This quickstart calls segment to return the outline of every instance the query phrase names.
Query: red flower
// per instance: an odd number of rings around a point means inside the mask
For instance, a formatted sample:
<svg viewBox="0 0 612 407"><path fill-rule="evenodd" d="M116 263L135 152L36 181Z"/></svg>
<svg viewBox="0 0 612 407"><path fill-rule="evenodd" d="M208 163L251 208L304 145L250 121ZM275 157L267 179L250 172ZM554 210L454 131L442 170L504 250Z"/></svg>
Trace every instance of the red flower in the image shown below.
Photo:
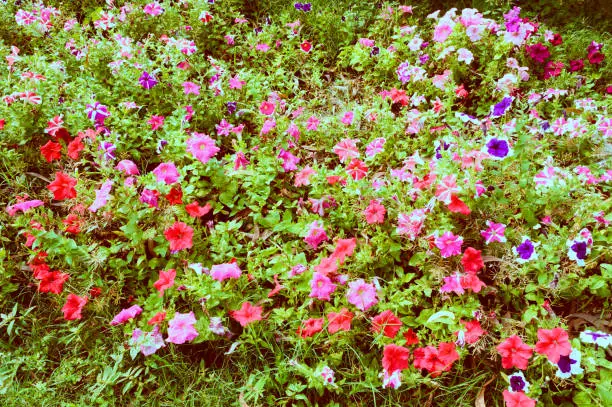
<svg viewBox="0 0 612 407"><path fill-rule="evenodd" d="M416 344L419 342L419 339L415 332L410 328L408 328L408 330L404 333L404 337L406 341L406 346L408 346Z"/></svg>
<svg viewBox="0 0 612 407"><path fill-rule="evenodd" d="M536 401L532 399L525 395L525 393L521 391L517 392L511 392L507 390L503 390L503 396L505 403L506 407L535 407Z"/></svg>
<svg viewBox="0 0 612 407"><path fill-rule="evenodd" d="M102 291L99 287L92 287L89 292L89 295L93 298L95 298L101 295Z"/></svg>
<svg viewBox="0 0 612 407"><path fill-rule="evenodd" d="M324 318L312 318L304 321L303 326L299 327L297 331L298 335L302 336L303 338L310 337L319 332L323 329Z"/></svg>
<svg viewBox="0 0 612 407"><path fill-rule="evenodd" d="M393 344L390 344L385 346L383 353L382 365L388 374L391 374L396 371L400 370L400 371L408 368L409 364L408 358L410 353L408 349L404 347Z"/></svg>
<svg viewBox="0 0 612 407"><path fill-rule="evenodd" d="M461 277L460 282L461 286L464 290L469 289L476 293L480 292L482 288L486 286L484 282L479 279L475 273L467 273Z"/></svg>
<svg viewBox="0 0 612 407"><path fill-rule="evenodd" d="M3 130L6 122L5 123L5 119L0 119L0 130Z"/></svg>
<svg viewBox="0 0 612 407"><path fill-rule="evenodd" d="M68 144L67 149L67 155L72 159L77 160L79 156L79 154L84 148L85 147L81 140L82 140L82 136L79 136L74 139Z"/></svg>
<svg viewBox="0 0 612 407"><path fill-rule="evenodd" d="M176 274L176 270L170 268L167 272L162 270L159 272L159 276L158 280L154 283L154 287L160 292L159 296L161 297L166 289L171 288L174 284Z"/></svg>
<svg viewBox="0 0 612 407"><path fill-rule="evenodd" d="M165 197L169 202L172 205L182 204L182 196L183 194L181 189L180 186L178 187L173 187L170 191Z"/></svg>
<svg viewBox="0 0 612 407"><path fill-rule="evenodd" d="M51 162L57 159L57 160L61 159L61 145L58 143L52 141L48 141L45 145L41 146L40 149L41 153L47 162Z"/></svg>
<svg viewBox="0 0 612 407"><path fill-rule="evenodd" d="M192 247L193 229L186 224L182 222L175 222L171 227L165 230L164 235L170 243L170 250L174 252L185 249L188 249Z"/></svg>
<svg viewBox="0 0 612 407"><path fill-rule="evenodd" d="M185 208L188 214L193 217L198 218L196 217L201 217L207 214L211 210L211 206L208 202L205 206L201 207L197 201L195 201L190 204L186 205Z"/></svg>
<svg viewBox="0 0 612 407"><path fill-rule="evenodd" d="M601 52L597 51L594 52L590 53L589 52L588 57L589 63L592 64L596 65L602 63L605 57Z"/></svg>
<svg viewBox="0 0 612 407"><path fill-rule="evenodd" d="M254 306L249 302L244 302L239 310L235 310L230 312L230 316L240 323L240 325L244 327L253 322L256 321L262 320L262 315L263 307Z"/></svg>
<svg viewBox="0 0 612 407"><path fill-rule="evenodd" d="M556 33L552 36L554 37L548 41L554 46L556 46L562 44L562 38L560 34Z"/></svg>
<svg viewBox="0 0 612 407"><path fill-rule="evenodd" d="M448 208L451 212L456 213L460 213L464 215L469 215L471 212L470 208L462 201L455 195L451 195L451 202L448 206Z"/></svg>
<svg viewBox="0 0 612 407"><path fill-rule="evenodd" d="M390 338L394 338L400 330L402 323L400 319L396 316L390 310L386 310L381 313L372 319L372 330L378 334L382 329L384 335Z"/></svg>
<svg viewBox="0 0 612 407"><path fill-rule="evenodd" d="M482 329L478 320L469 321L465 321L461 320L460 322L464 325L466 330L465 333L465 340L468 344L472 344L478 341L481 336L487 332ZM459 332L455 332L455 334L457 337Z"/></svg>
<svg viewBox="0 0 612 407"><path fill-rule="evenodd" d="M460 359L458 352L456 351L456 347L455 343L449 342L451 343L443 342L438 345L438 357L445 365L442 371L446 371L450 370L454 362Z"/></svg>
<svg viewBox="0 0 612 407"><path fill-rule="evenodd" d="M69 294L67 298L66 302L62 309L62 311L66 320L77 320L82 318L81 312L83 308L88 302L88 297L80 297L74 294Z"/></svg>
<svg viewBox="0 0 612 407"><path fill-rule="evenodd" d="M465 271L469 273L476 273L481 270L484 266L483 260L481 256L481 251L475 249L471 247L468 247L463 254L461 261Z"/></svg>
<svg viewBox="0 0 612 407"><path fill-rule="evenodd" d="M496 348L502 357L502 367L508 369L514 367L523 370L527 369L529 359L533 353L533 349L527 345L523 343L522 339L515 334L507 339Z"/></svg>
<svg viewBox="0 0 612 407"><path fill-rule="evenodd" d="M571 352L572 349L569 340L568 334L563 328L555 328L550 330L546 329L538 329L538 341L535 347L536 352L546 355L551 362L558 363L561 356L568 356Z"/></svg>
<svg viewBox="0 0 612 407"><path fill-rule="evenodd" d="M56 270L57 271L48 272L42 275L41 280L39 284L39 292L49 292L59 294L62 292L64 283L70 276L66 273L62 273Z"/></svg>
<svg viewBox="0 0 612 407"><path fill-rule="evenodd" d="M73 188L77 184L77 180L61 172L56 172L56 176L55 180L48 185L47 189L54 193L54 200L62 200L74 198L77 196L76 190Z"/></svg>
<svg viewBox="0 0 612 407"><path fill-rule="evenodd" d="M300 44L300 46L301 50L306 53L309 53L312 48L312 44L309 41L305 40Z"/></svg>
<svg viewBox="0 0 612 407"><path fill-rule="evenodd" d="M167 313L162 311L157 313L152 318L147 321L147 324L150 325L155 325L159 324L164 321Z"/></svg>
<svg viewBox="0 0 612 407"><path fill-rule="evenodd" d="M334 251L330 257L338 260L340 264L344 263L345 258L351 256L353 253L356 245L356 241L355 237L350 239L339 239L336 243L336 247Z"/></svg>
<svg viewBox="0 0 612 407"><path fill-rule="evenodd" d="M61 222L66 225L66 229L65 229L67 233L76 234L80 233L80 229L83 223L83 220L77 215L73 213L71 213Z"/></svg>
<svg viewBox="0 0 612 407"><path fill-rule="evenodd" d="M327 318L329 322L328 326L328 330L330 334L335 333L341 330L348 331L351 329L351 322L354 314L346 308L342 308L339 313L331 312L327 314Z"/></svg>
<svg viewBox="0 0 612 407"><path fill-rule="evenodd" d="M363 178L367 175L368 167L360 160L354 157L348 165L346 169L347 173L355 180L359 180Z"/></svg>

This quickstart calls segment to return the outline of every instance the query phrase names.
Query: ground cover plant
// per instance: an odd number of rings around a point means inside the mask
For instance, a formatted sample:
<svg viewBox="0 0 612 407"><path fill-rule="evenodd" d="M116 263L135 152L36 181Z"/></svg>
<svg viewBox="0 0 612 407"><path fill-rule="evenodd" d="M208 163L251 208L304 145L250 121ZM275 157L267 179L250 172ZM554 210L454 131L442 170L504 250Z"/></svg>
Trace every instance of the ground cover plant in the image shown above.
<svg viewBox="0 0 612 407"><path fill-rule="evenodd" d="M293 2L88 0L81 2L4 1L0 8L0 293L0 398L2 405L381 406L604 406L612 404L611 242L612 120L609 110L612 91L608 33L569 19L567 27L548 26L531 4L529 12L506 2L477 9L392 2Z"/></svg>

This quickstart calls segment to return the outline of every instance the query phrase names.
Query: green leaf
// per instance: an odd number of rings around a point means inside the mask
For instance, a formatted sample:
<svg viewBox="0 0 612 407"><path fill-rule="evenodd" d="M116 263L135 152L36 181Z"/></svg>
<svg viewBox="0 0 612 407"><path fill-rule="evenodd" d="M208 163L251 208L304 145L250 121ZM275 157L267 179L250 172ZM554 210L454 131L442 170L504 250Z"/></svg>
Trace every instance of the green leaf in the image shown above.
<svg viewBox="0 0 612 407"><path fill-rule="evenodd" d="M439 311L434 314L427 319L426 324L427 325L435 323L441 323L449 325L452 324L455 319L455 316L453 312L442 310L444 311Z"/></svg>

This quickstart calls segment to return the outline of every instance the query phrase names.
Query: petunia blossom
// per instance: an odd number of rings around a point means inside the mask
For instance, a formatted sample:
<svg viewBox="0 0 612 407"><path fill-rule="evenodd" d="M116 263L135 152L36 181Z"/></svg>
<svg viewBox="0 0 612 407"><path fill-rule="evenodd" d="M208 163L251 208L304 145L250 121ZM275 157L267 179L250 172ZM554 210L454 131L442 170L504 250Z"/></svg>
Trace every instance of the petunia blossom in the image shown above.
<svg viewBox="0 0 612 407"><path fill-rule="evenodd" d="M238 321L242 327L245 327L253 322L262 320L263 307L253 305L249 302L244 302L239 310L235 310L230 312L231 317Z"/></svg>
<svg viewBox="0 0 612 407"><path fill-rule="evenodd" d="M238 279L242 274L240 267L235 263L225 263L213 265L210 271L210 275L212 279L219 281L223 281L227 279Z"/></svg>
<svg viewBox="0 0 612 407"><path fill-rule="evenodd" d="M366 283L362 278L348 283L349 289L346 296L348 301L362 311L366 311L378 302L376 291L376 289L372 283Z"/></svg>
<svg viewBox="0 0 612 407"><path fill-rule="evenodd" d="M68 296L66 302L62 308L62 311L64 315L64 319L69 320L78 320L82 318L82 311L83 307L87 304L88 300L88 296L81 297L71 293Z"/></svg>
<svg viewBox="0 0 612 407"><path fill-rule="evenodd" d="M154 283L154 287L159 291L159 297L163 296L165 290L170 288L174 285L174 281L176 276L176 269L170 269L166 271L162 270L159 271L159 276L158 280Z"/></svg>
<svg viewBox="0 0 612 407"><path fill-rule="evenodd" d="M176 313L171 321L169 321L168 328L168 337L165 341L177 344L182 344L190 341L194 339L199 335L195 327L196 321L195 315L192 311L188 313Z"/></svg>
<svg viewBox="0 0 612 407"><path fill-rule="evenodd" d="M204 164L205 164L221 150L215 145L215 140L214 140L206 134L194 132L191 137L187 141L187 150L193 157L197 159Z"/></svg>
<svg viewBox="0 0 612 407"><path fill-rule="evenodd" d="M122 310L113 318L110 324L113 326L125 323L129 320L134 318L142 313L143 309L138 305L134 305L130 307Z"/></svg>

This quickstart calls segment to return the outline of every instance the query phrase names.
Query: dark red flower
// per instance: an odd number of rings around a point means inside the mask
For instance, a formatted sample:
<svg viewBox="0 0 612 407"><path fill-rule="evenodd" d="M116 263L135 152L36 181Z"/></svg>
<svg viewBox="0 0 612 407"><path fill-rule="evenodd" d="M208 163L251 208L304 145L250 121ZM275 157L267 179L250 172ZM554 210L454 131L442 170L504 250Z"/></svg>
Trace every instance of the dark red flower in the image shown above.
<svg viewBox="0 0 612 407"><path fill-rule="evenodd" d="M48 141L45 145L41 146L40 149L41 153L47 162L51 162L57 159L57 160L61 159L61 145L58 143L52 141Z"/></svg>
<svg viewBox="0 0 612 407"><path fill-rule="evenodd" d="M605 57L601 52L597 51L588 54L589 63L593 65L596 65L602 63Z"/></svg>
<svg viewBox="0 0 612 407"><path fill-rule="evenodd" d="M418 344L419 340L419 339L415 332L410 328L408 328L408 330L403 334L406 341L406 346L408 346Z"/></svg>
<svg viewBox="0 0 612 407"><path fill-rule="evenodd" d="M162 312L159 312L154 316L150 319L147 322L148 325L155 325L159 324L164 321L166 316L166 312Z"/></svg>
<svg viewBox="0 0 612 407"><path fill-rule="evenodd" d="M574 72L582 70L584 67L584 63L582 59L577 59L579 60L570 60L569 65L569 71Z"/></svg>
<svg viewBox="0 0 612 407"><path fill-rule="evenodd" d="M165 197L169 202L172 205L182 204L182 196L183 194L181 189L180 186L176 186L178 187L173 187L170 191Z"/></svg>
<svg viewBox="0 0 612 407"><path fill-rule="evenodd" d="M547 47L540 43L538 43L530 46L526 46L526 50L530 58L537 63L542 64L550 57L550 53Z"/></svg>
<svg viewBox="0 0 612 407"><path fill-rule="evenodd" d="M407 348L393 344L390 344L385 346L383 353L382 365L388 374L391 374L396 371L400 371L408 368L409 364L408 360L410 352Z"/></svg>
<svg viewBox="0 0 612 407"><path fill-rule="evenodd" d="M96 298L101 295L102 291L99 287L92 287L89 292L89 294L92 298Z"/></svg>
<svg viewBox="0 0 612 407"><path fill-rule="evenodd" d="M557 33L556 32L553 36L553 38L548 41L554 46L556 46L562 44L563 41L561 35Z"/></svg>
<svg viewBox="0 0 612 407"><path fill-rule="evenodd" d="M61 172L56 172L56 176L55 180L48 185L47 189L54 193L54 200L63 200L73 198L75 198L77 195L76 191L74 187L78 181Z"/></svg>

